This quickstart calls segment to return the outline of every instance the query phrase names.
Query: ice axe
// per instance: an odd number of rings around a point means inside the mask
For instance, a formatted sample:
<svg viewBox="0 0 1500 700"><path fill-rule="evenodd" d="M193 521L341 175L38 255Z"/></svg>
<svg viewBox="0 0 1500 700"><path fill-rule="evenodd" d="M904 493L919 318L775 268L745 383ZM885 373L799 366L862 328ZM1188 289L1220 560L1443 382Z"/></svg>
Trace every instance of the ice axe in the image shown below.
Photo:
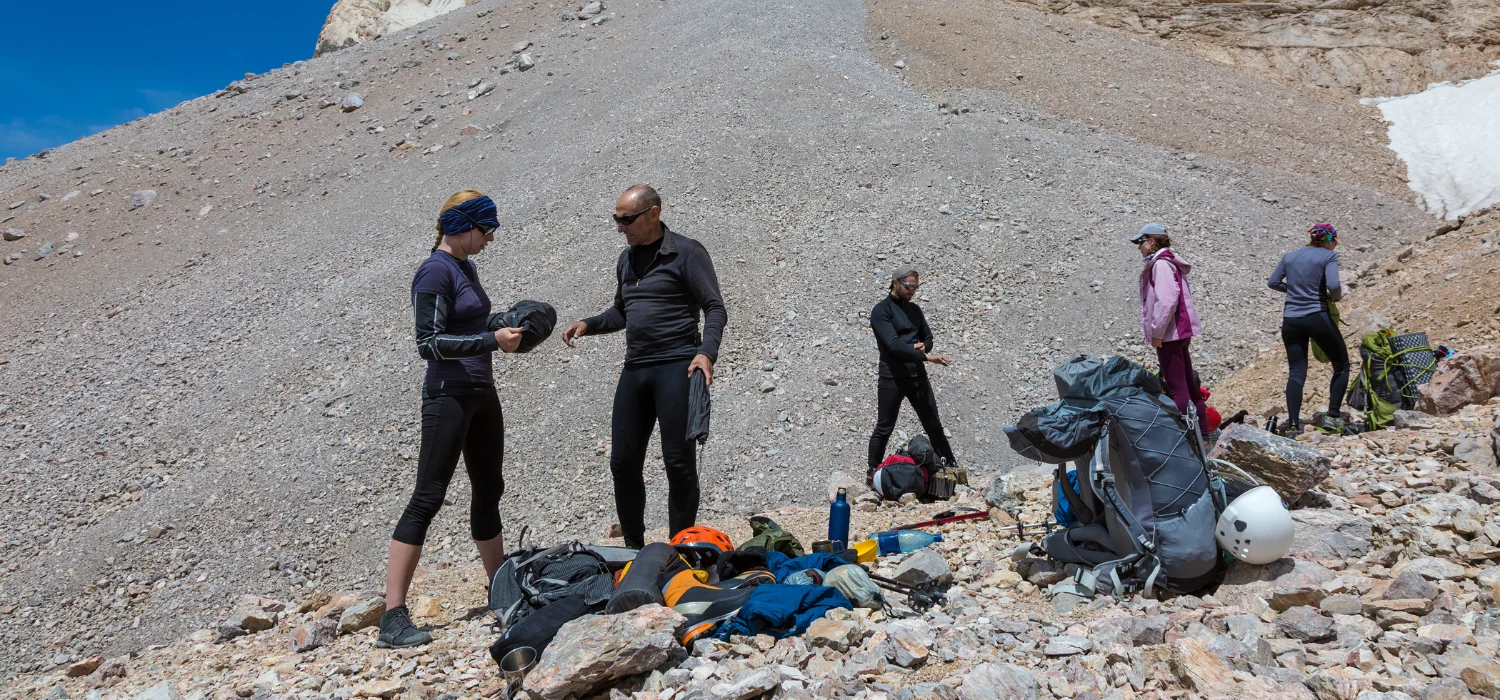
<svg viewBox="0 0 1500 700"><path fill-rule="evenodd" d="M939 513L929 520L903 525L890 529L899 530L938 526L956 522L985 518L989 516L988 512L970 508L959 508ZM959 511L974 511L960 514Z"/></svg>

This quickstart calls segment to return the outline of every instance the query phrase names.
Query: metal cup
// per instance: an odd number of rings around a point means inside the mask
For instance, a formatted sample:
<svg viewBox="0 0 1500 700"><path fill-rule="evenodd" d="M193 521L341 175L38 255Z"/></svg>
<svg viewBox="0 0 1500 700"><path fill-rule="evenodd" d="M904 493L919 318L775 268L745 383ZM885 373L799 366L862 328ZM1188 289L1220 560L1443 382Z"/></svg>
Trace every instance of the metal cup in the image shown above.
<svg viewBox="0 0 1500 700"><path fill-rule="evenodd" d="M829 539L811 542L811 551L815 553L834 553L833 543Z"/></svg>
<svg viewBox="0 0 1500 700"><path fill-rule="evenodd" d="M538 654L533 647L517 647L504 655L500 662L500 667L503 677L507 680L505 698L513 698L522 685L525 675L535 666Z"/></svg>

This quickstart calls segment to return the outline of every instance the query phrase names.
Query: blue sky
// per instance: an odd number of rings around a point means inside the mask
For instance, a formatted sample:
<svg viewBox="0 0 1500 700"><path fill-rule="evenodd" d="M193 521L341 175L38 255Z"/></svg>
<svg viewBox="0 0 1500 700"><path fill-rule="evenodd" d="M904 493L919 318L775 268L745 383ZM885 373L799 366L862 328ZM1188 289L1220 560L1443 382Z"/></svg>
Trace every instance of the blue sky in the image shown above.
<svg viewBox="0 0 1500 700"><path fill-rule="evenodd" d="M0 43L0 158L23 157L173 106L188 99L210 93L250 72L258 73L311 56L321 26L334 0L183 1L75 0L71 2L15 2L5 9L7 25Z"/></svg>

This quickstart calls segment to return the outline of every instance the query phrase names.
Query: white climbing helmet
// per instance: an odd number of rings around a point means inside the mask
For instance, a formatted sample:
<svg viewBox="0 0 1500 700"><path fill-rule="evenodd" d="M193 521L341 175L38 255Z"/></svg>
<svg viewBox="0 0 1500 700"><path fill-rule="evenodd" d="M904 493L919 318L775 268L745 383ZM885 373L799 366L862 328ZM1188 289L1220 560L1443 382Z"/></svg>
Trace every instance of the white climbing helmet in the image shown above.
<svg viewBox="0 0 1500 700"><path fill-rule="evenodd" d="M1216 539L1220 547L1229 552L1237 559L1253 565L1268 564L1285 556L1292 547L1294 535L1292 516L1277 492L1269 486L1257 486L1241 495L1227 506L1217 521Z"/></svg>

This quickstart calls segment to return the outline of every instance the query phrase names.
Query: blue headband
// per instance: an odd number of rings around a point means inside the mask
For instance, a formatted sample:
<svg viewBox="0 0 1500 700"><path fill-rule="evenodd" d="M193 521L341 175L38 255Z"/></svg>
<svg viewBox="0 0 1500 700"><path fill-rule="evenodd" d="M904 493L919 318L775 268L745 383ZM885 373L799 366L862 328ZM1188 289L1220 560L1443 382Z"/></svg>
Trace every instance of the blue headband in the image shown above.
<svg viewBox="0 0 1500 700"><path fill-rule="evenodd" d="M439 224L443 235L448 236L457 235L469 230L479 228L492 230L499 227L496 205L487 195L463 202L441 213Z"/></svg>

